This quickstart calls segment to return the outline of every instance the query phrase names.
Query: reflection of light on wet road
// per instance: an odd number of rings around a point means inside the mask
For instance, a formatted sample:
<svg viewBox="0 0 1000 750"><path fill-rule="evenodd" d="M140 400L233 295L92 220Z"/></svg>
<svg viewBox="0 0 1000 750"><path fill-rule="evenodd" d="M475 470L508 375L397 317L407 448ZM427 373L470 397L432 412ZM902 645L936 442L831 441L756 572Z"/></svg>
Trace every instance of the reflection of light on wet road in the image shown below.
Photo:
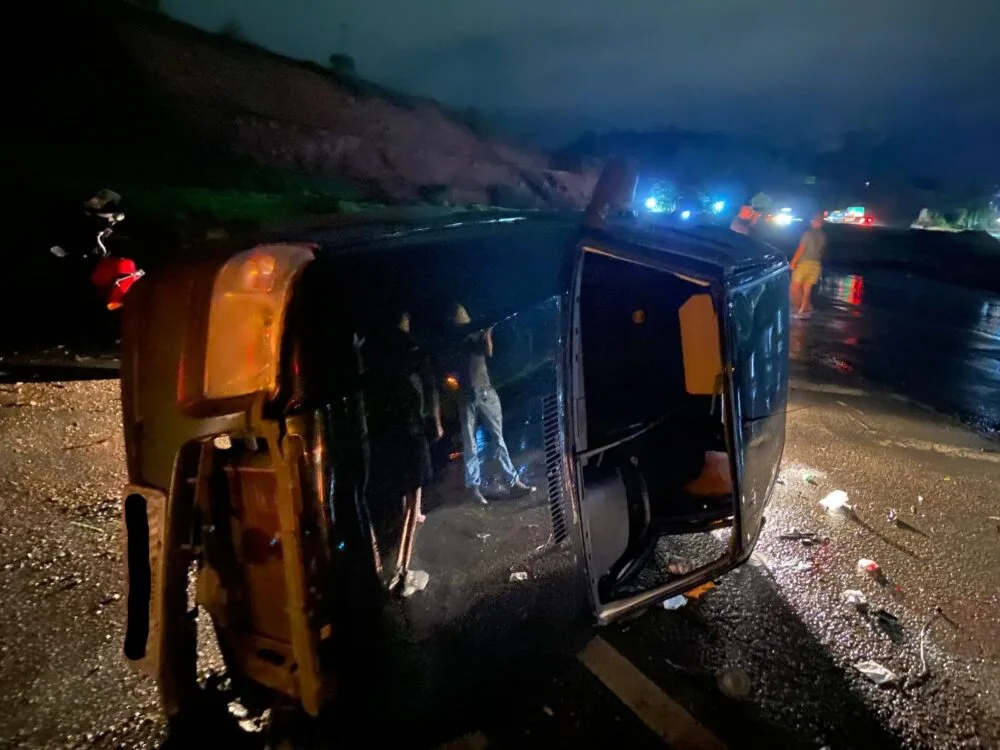
<svg viewBox="0 0 1000 750"><path fill-rule="evenodd" d="M858 275L846 275L838 279L836 283L836 290L835 295L838 300L854 305L862 304L864 284L863 276Z"/></svg>
<svg viewBox="0 0 1000 750"><path fill-rule="evenodd" d="M811 374L838 377L859 375L871 383L941 411L956 414L990 430L1000 424L1000 299L994 294L899 271L871 270L862 275L826 271L817 291L817 314L811 320L791 326L790 356L794 363Z"/></svg>

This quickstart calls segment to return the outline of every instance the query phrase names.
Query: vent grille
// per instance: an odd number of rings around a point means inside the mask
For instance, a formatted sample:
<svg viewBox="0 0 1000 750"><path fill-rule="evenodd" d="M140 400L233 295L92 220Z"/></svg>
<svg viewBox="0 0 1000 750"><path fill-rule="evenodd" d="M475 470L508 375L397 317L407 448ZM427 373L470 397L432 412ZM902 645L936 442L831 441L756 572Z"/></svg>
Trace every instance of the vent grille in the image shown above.
<svg viewBox="0 0 1000 750"><path fill-rule="evenodd" d="M568 534L564 492L564 435L562 427L562 403L557 393L545 397L543 407L543 427L548 499L553 528L553 538L556 545L568 539Z"/></svg>

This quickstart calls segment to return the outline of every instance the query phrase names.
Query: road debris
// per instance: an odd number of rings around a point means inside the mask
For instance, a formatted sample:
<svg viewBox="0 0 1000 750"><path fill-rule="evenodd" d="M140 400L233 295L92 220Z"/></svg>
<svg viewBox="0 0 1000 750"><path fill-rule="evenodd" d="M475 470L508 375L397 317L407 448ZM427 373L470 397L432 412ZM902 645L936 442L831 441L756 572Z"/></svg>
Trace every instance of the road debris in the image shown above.
<svg viewBox="0 0 1000 750"><path fill-rule="evenodd" d="M860 558L857 565L859 571L866 572L873 575L878 575L881 571L880 567L876 561L866 558Z"/></svg>
<svg viewBox="0 0 1000 750"><path fill-rule="evenodd" d="M673 575L685 575L695 570L697 566L694 562L683 558L675 557L671 557L667 563L667 572Z"/></svg>
<svg viewBox="0 0 1000 750"><path fill-rule="evenodd" d="M70 520L69 523L76 526L103 534L105 531L99 527L89 524L77 521Z"/></svg>
<svg viewBox="0 0 1000 750"><path fill-rule="evenodd" d="M804 546L810 546L824 542L827 538L816 532L808 531L801 532L793 530L792 532L780 534L778 538L787 541L798 541Z"/></svg>
<svg viewBox="0 0 1000 750"><path fill-rule="evenodd" d="M511 582L523 582L528 580L528 573L523 571L517 572L511 572L509 580Z"/></svg>
<svg viewBox="0 0 1000 750"><path fill-rule="evenodd" d="M853 665L853 668L860 672L866 677L877 685L883 687L897 686L899 678L895 673L877 662L871 661L861 661Z"/></svg>
<svg viewBox="0 0 1000 750"><path fill-rule="evenodd" d="M887 514L887 519L889 523L896 523L898 518L898 511L894 508L890 508Z"/></svg>
<svg viewBox="0 0 1000 750"><path fill-rule="evenodd" d="M682 594L670 598L662 602L661 605L665 610L672 611L682 608L688 603L687 597Z"/></svg>
<svg viewBox="0 0 1000 750"><path fill-rule="evenodd" d="M408 598L416 593L425 589L429 582L429 575L426 571L420 570L411 570L406 573L405 583L402 594L403 598Z"/></svg>
<svg viewBox="0 0 1000 750"><path fill-rule="evenodd" d="M804 477L804 481L808 484L815 486L819 483L816 478L812 473L807 473Z"/></svg>
<svg viewBox="0 0 1000 750"><path fill-rule="evenodd" d="M885 632L892 640L896 641L902 637L903 633L902 625L898 617L884 609L879 608L871 613L879 628Z"/></svg>
<svg viewBox="0 0 1000 750"><path fill-rule="evenodd" d="M716 583L709 581L684 593L684 596L690 599L700 599L704 594L713 589L716 588Z"/></svg>
<svg viewBox="0 0 1000 750"><path fill-rule="evenodd" d="M835 490L822 499L820 503L829 513L848 513L852 511L852 507L849 503L849 496L844 490Z"/></svg>
<svg viewBox="0 0 1000 750"><path fill-rule="evenodd" d="M795 560L785 560L778 566L784 569L791 569L792 572L805 572L811 570L813 567L813 563L809 561Z"/></svg>
<svg viewBox="0 0 1000 750"><path fill-rule="evenodd" d="M926 653L925 649L926 643L926 635L931 625L934 621L941 613L941 608L936 606L935 611L921 629L920 634L920 648L921 670L916 677L924 679L929 676L929 670L926 661Z"/></svg>
<svg viewBox="0 0 1000 750"><path fill-rule="evenodd" d="M866 612L868 608L868 602L863 592L849 589L842 592L842 598L845 603L852 605L860 612Z"/></svg>
<svg viewBox="0 0 1000 750"><path fill-rule="evenodd" d="M476 533L476 536L479 540L484 541L492 536L491 535L490 533Z"/></svg>
<svg viewBox="0 0 1000 750"><path fill-rule="evenodd" d="M64 451L76 450L105 444L111 442L111 437L109 436L84 443L65 446L63 448Z"/></svg>
<svg viewBox="0 0 1000 750"><path fill-rule="evenodd" d="M721 670L717 673L717 683L720 691L727 697L738 700L746 698L750 694L751 686L751 682L746 672L742 669L738 667L728 667Z"/></svg>

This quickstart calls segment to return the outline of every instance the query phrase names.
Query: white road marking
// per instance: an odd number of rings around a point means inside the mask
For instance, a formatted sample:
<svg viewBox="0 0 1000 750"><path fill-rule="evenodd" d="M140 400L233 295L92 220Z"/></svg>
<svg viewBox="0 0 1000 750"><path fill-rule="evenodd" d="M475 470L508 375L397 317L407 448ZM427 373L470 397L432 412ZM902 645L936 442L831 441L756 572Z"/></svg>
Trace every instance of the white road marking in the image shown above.
<svg viewBox="0 0 1000 750"><path fill-rule="evenodd" d="M951 457L962 458L1000 464L1000 453L987 452L964 447L913 439L903 440L881 440L877 442L884 447L894 447L912 449L937 453Z"/></svg>
<svg viewBox="0 0 1000 750"><path fill-rule="evenodd" d="M827 384L810 383L810 382L798 379L791 379L789 383L789 388L793 390L799 390L834 395L860 397L872 395L869 391L857 388L853 388Z"/></svg>
<svg viewBox="0 0 1000 750"><path fill-rule="evenodd" d="M595 636L578 655L578 659L647 726L669 745L677 750L725 750L725 745L709 731L697 722L693 716L602 638Z"/></svg>

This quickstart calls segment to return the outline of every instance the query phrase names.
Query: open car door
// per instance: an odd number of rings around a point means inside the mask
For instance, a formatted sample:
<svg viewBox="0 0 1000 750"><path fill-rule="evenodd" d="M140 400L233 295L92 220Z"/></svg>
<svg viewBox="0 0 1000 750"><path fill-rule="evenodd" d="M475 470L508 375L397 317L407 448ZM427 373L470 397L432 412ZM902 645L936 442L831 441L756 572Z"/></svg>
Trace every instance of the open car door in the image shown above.
<svg viewBox="0 0 1000 750"><path fill-rule="evenodd" d="M787 389L788 266L780 256L745 250L763 247L735 235L724 240L665 230L638 237L631 225L624 233L611 229L584 240L575 286L570 364L575 473L578 478L588 573L599 619L603 622L688 590L738 565L750 555L757 539L783 451Z"/></svg>

